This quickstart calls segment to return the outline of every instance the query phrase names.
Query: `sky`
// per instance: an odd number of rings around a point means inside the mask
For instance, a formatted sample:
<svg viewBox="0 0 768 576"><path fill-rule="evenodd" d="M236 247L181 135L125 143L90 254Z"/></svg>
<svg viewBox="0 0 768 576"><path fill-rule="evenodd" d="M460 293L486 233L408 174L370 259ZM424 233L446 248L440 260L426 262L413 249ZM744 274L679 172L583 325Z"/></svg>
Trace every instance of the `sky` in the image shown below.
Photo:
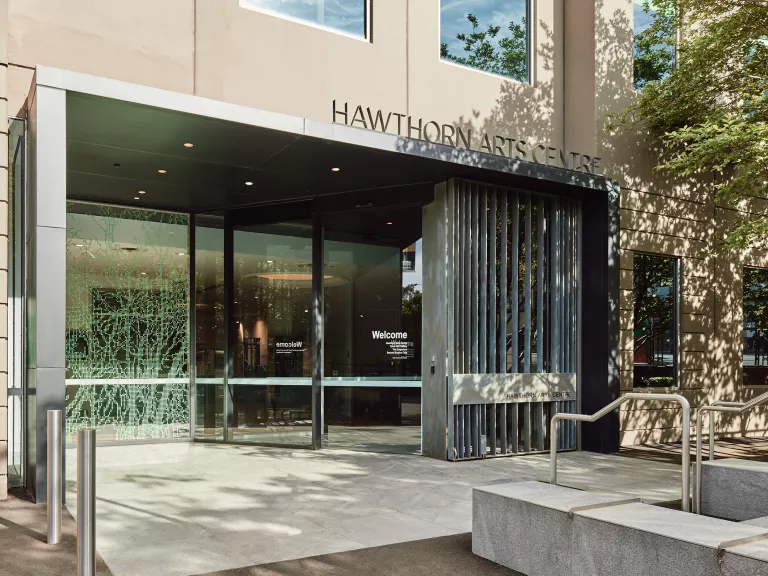
<svg viewBox="0 0 768 576"><path fill-rule="evenodd" d="M471 32L473 26L467 19L467 14L474 14L479 19L480 29L486 30L489 24L501 26L500 36L506 31L511 21L520 22L526 13L527 0L441 0L440 16L441 32L440 43L447 43L451 54L460 55L464 52L463 43L455 38L457 34L463 32Z"/></svg>
<svg viewBox="0 0 768 576"><path fill-rule="evenodd" d="M643 10L642 4L642 0L635 0L634 5L634 34L637 35L649 27L650 27L653 22L653 12L652 10L647 13Z"/></svg>
<svg viewBox="0 0 768 576"><path fill-rule="evenodd" d="M357 36L365 36L365 0L240 0L240 7L265 10L314 24L319 24ZM320 13L324 15L322 23L320 19Z"/></svg>

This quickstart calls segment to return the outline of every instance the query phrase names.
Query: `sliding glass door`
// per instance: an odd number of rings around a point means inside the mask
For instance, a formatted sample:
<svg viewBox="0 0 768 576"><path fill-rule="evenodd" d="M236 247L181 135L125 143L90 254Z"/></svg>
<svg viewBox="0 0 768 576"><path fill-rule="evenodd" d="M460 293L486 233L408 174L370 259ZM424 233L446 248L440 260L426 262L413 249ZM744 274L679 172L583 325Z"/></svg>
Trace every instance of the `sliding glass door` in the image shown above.
<svg viewBox="0 0 768 576"><path fill-rule="evenodd" d="M280 208L249 209L223 217L197 215L195 230L195 434L196 440L313 446L312 417L324 419L320 432L323 446L411 453L419 453L421 437L421 205L323 213L321 236L316 219L283 220L286 214L307 213L306 207L291 206ZM323 389L323 414L312 414L313 367L312 314L313 288L313 243L323 254L322 296L322 369L315 384Z"/></svg>
<svg viewBox="0 0 768 576"><path fill-rule="evenodd" d="M228 382L231 405L231 423L228 440L242 442L282 443L310 445L312 440L311 376L312 366L311 327L312 269L312 223L300 222L262 224L238 227L233 232L233 298L231 305L230 341L232 345L233 369Z"/></svg>

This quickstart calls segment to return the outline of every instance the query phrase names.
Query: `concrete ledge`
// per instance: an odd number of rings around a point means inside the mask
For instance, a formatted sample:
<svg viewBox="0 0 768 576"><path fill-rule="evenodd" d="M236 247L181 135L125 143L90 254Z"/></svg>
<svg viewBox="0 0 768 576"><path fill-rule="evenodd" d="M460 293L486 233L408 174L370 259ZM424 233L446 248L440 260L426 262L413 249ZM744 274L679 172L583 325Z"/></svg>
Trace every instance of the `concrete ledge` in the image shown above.
<svg viewBox="0 0 768 576"><path fill-rule="evenodd" d="M768 527L701 516L632 501L616 495L588 492L536 482L522 482L473 489L473 553L529 576L679 576L768 576Z"/></svg>
<svg viewBox="0 0 768 576"><path fill-rule="evenodd" d="M701 505L703 515L737 521L748 520L768 515L768 463L735 459L724 459L703 462L701 476Z"/></svg>
<svg viewBox="0 0 768 576"><path fill-rule="evenodd" d="M766 529L682 512L644 504L628 504L619 507L577 512L573 520L573 574L596 576L644 576L650 574L661 576L721 576L719 557L720 546L723 542L753 537L768 536ZM746 576L755 572L740 572Z"/></svg>
<svg viewBox="0 0 768 576"><path fill-rule="evenodd" d="M533 481L474 488L473 493L472 551L477 555L529 576L549 576L571 573L572 510L597 506L616 505L627 502L626 498L613 495L588 492Z"/></svg>

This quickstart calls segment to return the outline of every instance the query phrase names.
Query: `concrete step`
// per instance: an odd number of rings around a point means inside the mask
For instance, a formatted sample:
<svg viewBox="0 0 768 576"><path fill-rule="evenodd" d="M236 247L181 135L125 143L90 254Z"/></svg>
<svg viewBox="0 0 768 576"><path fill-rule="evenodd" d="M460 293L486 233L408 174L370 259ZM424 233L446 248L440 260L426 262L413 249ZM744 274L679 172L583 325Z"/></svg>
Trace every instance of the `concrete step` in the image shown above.
<svg viewBox="0 0 768 576"><path fill-rule="evenodd" d="M702 462L701 497L702 514L730 520L741 521L768 516L768 463L755 461L735 459L723 459Z"/></svg>
<svg viewBox="0 0 768 576"><path fill-rule="evenodd" d="M529 576L645 576L649 574L656 576L768 576L768 528L711 518L627 500L623 497L604 493L585 492L565 487L533 482L522 482L474 489L473 495L473 553Z"/></svg>

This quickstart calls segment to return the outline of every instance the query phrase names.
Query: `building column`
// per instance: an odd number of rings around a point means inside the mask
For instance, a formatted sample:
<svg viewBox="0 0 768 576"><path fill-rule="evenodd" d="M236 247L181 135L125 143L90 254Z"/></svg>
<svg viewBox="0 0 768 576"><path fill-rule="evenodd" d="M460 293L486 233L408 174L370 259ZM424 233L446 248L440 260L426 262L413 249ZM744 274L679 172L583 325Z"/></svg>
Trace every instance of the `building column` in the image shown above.
<svg viewBox="0 0 768 576"><path fill-rule="evenodd" d="M26 289L27 311L27 431L27 486L38 504L46 501L47 457L46 431L47 411L51 409L65 410L66 256L66 91L38 85L29 98L29 134L26 239L27 274Z"/></svg>

